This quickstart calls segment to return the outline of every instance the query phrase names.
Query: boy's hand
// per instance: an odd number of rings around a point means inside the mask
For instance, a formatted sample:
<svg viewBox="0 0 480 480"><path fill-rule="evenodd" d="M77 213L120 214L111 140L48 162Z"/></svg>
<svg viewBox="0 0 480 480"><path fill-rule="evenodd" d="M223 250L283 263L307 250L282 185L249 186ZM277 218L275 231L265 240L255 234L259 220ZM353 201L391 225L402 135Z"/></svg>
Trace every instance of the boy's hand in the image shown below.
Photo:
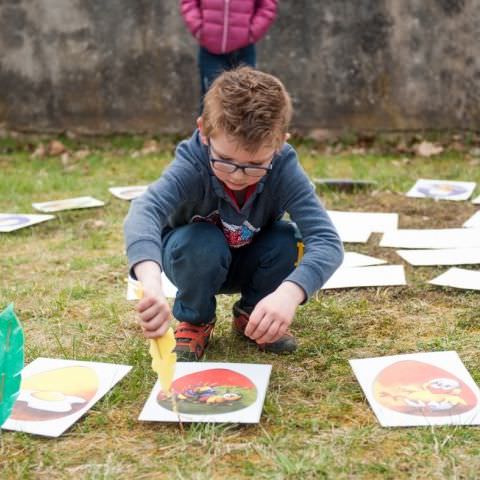
<svg viewBox="0 0 480 480"><path fill-rule="evenodd" d="M156 338L164 335L169 327L169 322L171 318L171 312L170 307L163 293L161 282L161 274L160 267L154 262L146 261L138 264L134 267L137 278L142 282L144 294L142 299L137 304L136 309L139 314L139 324L146 338Z"/></svg>
<svg viewBox="0 0 480 480"><path fill-rule="evenodd" d="M251 313L249 321L245 330L245 334L250 338L259 344L266 343L273 343L282 337L292 322L298 305L305 299L305 294L302 288L292 282L284 282L272 293L264 298L259 302Z"/></svg>

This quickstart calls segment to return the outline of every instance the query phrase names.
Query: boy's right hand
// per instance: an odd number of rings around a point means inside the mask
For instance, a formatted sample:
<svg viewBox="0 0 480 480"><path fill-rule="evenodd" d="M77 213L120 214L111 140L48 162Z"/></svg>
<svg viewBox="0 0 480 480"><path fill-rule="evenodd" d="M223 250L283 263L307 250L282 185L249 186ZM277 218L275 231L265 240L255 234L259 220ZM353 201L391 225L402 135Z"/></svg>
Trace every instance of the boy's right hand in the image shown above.
<svg viewBox="0 0 480 480"><path fill-rule="evenodd" d="M169 304L164 295L161 284L161 274L160 267L154 262L146 261L136 265L134 268L136 276L143 283L143 297L137 304L136 309L139 315L139 324L146 338L156 338L164 335L169 327L169 323L171 318L171 310Z"/></svg>

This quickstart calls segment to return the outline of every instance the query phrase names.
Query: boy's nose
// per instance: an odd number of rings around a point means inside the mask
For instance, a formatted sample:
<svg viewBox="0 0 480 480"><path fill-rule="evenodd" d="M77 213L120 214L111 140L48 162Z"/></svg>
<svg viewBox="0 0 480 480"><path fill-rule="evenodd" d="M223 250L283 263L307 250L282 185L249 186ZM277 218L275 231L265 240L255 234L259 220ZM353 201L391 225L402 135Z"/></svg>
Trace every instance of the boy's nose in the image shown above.
<svg viewBox="0 0 480 480"><path fill-rule="evenodd" d="M231 177L238 179L243 179L243 178L245 174L243 170L238 168L231 174Z"/></svg>

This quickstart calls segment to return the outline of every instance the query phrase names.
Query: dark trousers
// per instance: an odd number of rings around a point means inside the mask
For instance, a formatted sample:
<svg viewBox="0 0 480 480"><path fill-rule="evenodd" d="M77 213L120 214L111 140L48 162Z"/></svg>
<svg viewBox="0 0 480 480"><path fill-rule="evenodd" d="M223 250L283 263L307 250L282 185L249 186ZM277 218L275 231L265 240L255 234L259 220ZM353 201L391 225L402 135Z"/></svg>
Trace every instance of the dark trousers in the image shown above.
<svg viewBox="0 0 480 480"><path fill-rule="evenodd" d="M227 54L213 54L204 48L200 46L198 56L198 64L200 73L201 85L201 93L202 99L205 94L217 76L224 71L232 69L241 65L248 65L254 67L256 66L256 56L255 45L251 43L251 45Z"/></svg>
<svg viewBox="0 0 480 480"><path fill-rule="evenodd" d="M251 244L235 249L230 248L221 229L210 223L195 223L177 228L168 233L163 240L162 257L163 267L167 276L177 286L178 291L173 308L173 314L176 319L194 324L208 323L214 318L216 307L215 294L241 292L241 307L247 309L252 308L264 297L274 291L291 272L297 259L297 247L294 229L288 222L278 221L263 229L254 239Z"/></svg>

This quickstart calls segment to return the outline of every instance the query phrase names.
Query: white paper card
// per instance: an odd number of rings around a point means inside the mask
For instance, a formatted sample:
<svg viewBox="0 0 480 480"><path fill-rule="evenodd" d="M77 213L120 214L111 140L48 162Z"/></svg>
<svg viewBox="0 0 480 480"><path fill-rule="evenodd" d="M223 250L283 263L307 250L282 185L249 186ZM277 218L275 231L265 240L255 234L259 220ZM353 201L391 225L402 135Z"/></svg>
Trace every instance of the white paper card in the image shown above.
<svg viewBox="0 0 480 480"><path fill-rule="evenodd" d="M411 265L418 266L449 265L457 265L480 264L480 248L460 248L458 249L439 249L417 250L398 250L395 252Z"/></svg>
<svg viewBox="0 0 480 480"><path fill-rule="evenodd" d="M480 228L480 211L477 211L474 215L467 220L463 225L463 227L468 228Z"/></svg>
<svg viewBox="0 0 480 480"><path fill-rule="evenodd" d="M480 196L476 197L475 199L473 199L472 203L476 204L480 204Z"/></svg>
<svg viewBox="0 0 480 480"><path fill-rule="evenodd" d="M477 183L474 182L448 181L442 180L419 179L411 189L405 194L409 197L423 198L427 197L436 199L453 200L467 200L472 194Z"/></svg>
<svg viewBox="0 0 480 480"><path fill-rule="evenodd" d="M23 369L22 376L21 390L10 416L2 428L6 429L52 437L58 437L73 424L129 372L131 366L104 363L43 358L38 358Z"/></svg>
<svg viewBox="0 0 480 480"><path fill-rule="evenodd" d="M340 225L335 227L336 228L342 242L345 243L367 243L372 232L371 230L367 229L362 229L348 226L344 225Z"/></svg>
<svg viewBox="0 0 480 480"><path fill-rule="evenodd" d="M67 210L88 208L104 206L104 202L101 201L89 196L79 197L67 199L51 201L39 203L32 203L33 208L39 211L48 213L62 211Z"/></svg>
<svg viewBox="0 0 480 480"><path fill-rule="evenodd" d="M447 286L461 289L474 290L480 290L480 271L476 271L458 268L450 268L449 270L429 282L431 284L442 286Z"/></svg>
<svg viewBox="0 0 480 480"><path fill-rule="evenodd" d="M148 189L147 185L138 186L111 187L109 190L111 194L120 199L129 201L139 197Z"/></svg>
<svg viewBox="0 0 480 480"><path fill-rule="evenodd" d="M176 409L173 405L172 397L167 397L162 391L157 381L138 419L148 421L173 422L243 423L259 423L271 371L271 365L233 363L185 362L179 362L176 366L175 379L172 384L172 389L176 405Z"/></svg>
<svg viewBox="0 0 480 480"><path fill-rule="evenodd" d="M137 300L143 297L138 295L141 290L143 296L143 289L141 286L141 282L138 281L129 276L127 282L127 289L126 300ZM164 294L166 298L175 298L178 290L168 278L163 271L161 274L162 288Z"/></svg>
<svg viewBox="0 0 480 480"><path fill-rule="evenodd" d="M56 217L53 215L21 214L13 213L4 213L0 215L0 232L6 233L10 232L55 218Z"/></svg>
<svg viewBox="0 0 480 480"><path fill-rule="evenodd" d="M366 255L355 252L345 252L344 257L343 263L341 264L340 268L344 268L361 267L366 266L379 265L387 263L385 260L379 259Z"/></svg>
<svg viewBox="0 0 480 480"><path fill-rule="evenodd" d="M358 287L389 286L406 285L405 273L403 265L383 265L379 266L374 266L347 268L340 267L324 285L321 289L353 288Z"/></svg>
<svg viewBox="0 0 480 480"><path fill-rule="evenodd" d="M359 383L380 424L385 427L448 425L480 425L480 391L455 351L446 352L418 353L373 358L350 360L350 364Z"/></svg>
<svg viewBox="0 0 480 480"><path fill-rule="evenodd" d="M346 211L338 211L328 210L327 212L335 226L339 230L352 230L359 229L363 231L378 232L382 233L392 230L396 230L398 227L398 220L399 218L397 213L354 212Z"/></svg>
<svg viewBox="0 0 480 480"><path fill-rule="evenodd" d="M402 229L385 233L380 243L380 247L409 248L423 249L460 248L480 248L480 228L459 228L455 229Z"/></svg>

